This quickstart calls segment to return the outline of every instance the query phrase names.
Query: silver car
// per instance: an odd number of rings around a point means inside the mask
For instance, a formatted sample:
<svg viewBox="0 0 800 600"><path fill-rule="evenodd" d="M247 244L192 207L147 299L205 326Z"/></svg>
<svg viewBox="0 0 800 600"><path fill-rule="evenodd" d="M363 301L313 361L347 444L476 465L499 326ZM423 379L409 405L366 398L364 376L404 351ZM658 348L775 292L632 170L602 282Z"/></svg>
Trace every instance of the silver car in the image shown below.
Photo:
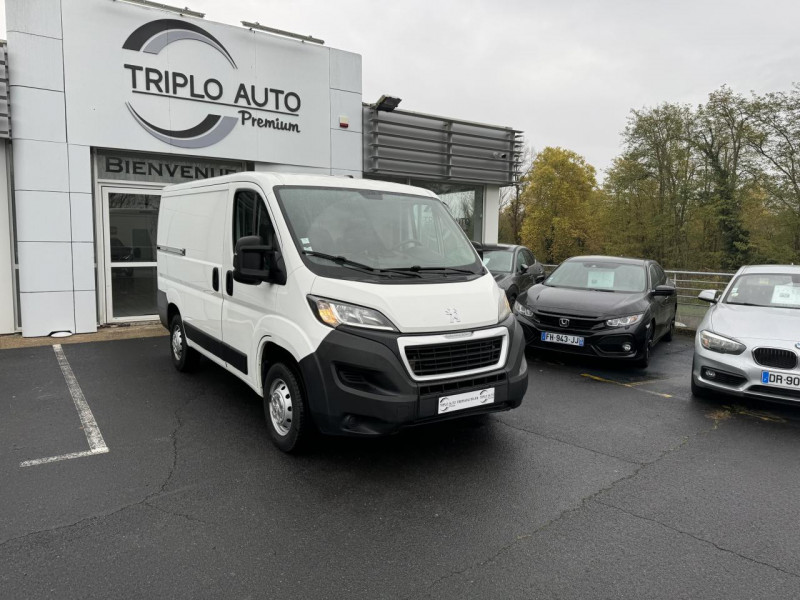
<svg viewBox="0 0 800 600"><path fill-rule="evenodd" d="M716 290L704 290L698 297L712 304L699 326L695 341L691 386L694 396L708 396L712 391L767 400L800 403L800 369L797 364L800 353L800 266L742 266L718 298Z"/></svg>

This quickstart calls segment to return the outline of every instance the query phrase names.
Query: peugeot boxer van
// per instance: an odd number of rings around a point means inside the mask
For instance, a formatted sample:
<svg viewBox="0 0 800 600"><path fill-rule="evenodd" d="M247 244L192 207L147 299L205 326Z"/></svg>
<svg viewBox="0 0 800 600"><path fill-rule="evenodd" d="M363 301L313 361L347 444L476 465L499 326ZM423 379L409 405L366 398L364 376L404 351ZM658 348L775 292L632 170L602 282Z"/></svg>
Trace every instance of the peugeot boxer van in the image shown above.
<svg viewBox="0 0 800 600"><path fill-rule="evenodd" d="M243 379L262 398L270 437L281 450L294 451L314 432L358 436L386 435L407 426L519 407L528 385L523 335L506 299L476 251L441 201L428 190L385 182L323 176L252 173L240 173L164 188L157 225L159 318L169 331L172 362L180 372L192 369L201 355Z"/></svg>

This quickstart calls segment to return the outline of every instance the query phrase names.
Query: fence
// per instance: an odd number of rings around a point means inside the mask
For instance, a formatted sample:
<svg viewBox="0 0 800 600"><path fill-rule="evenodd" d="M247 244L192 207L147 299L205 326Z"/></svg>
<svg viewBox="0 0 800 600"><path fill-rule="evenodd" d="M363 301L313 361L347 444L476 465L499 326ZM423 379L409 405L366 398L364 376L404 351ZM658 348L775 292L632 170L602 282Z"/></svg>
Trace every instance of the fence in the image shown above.
<svg viewBox="0 0 800 600"><path fill-rule="evenodd" d="M678 327L695 330L699 324L709 306L707 302L701 301L697 297L700 291L707 289L723 290L732 277L734 273L665 270L668 278L674 281L677 289L678 309L676 320ZM544 265L547 275L558 265Z"/></svg>

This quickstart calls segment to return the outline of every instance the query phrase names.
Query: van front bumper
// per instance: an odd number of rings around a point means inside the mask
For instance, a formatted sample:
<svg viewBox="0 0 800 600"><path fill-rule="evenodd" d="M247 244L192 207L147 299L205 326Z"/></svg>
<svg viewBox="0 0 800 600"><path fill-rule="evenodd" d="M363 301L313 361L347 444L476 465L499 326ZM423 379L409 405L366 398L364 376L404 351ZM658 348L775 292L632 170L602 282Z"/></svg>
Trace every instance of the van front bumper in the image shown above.
<svg viewBox="0 0 800 600"><path fill-rule="evenodd" d="M419 382L412 378L403 362L397 340L402 335L395 332L368 331L342 327L331 331L317 350L300 362L308 403L315 423L321 432L335 435L368 436L391 434L404 427L447 420L464 416L508 410L519 406L526 391L528 383L527 364L524 354L524 334L512 315L499 325L508 329L508 352L504 367L470 376ZM494 388L494 401L488 404L438 415L439 398L490 388Z"/></svg>

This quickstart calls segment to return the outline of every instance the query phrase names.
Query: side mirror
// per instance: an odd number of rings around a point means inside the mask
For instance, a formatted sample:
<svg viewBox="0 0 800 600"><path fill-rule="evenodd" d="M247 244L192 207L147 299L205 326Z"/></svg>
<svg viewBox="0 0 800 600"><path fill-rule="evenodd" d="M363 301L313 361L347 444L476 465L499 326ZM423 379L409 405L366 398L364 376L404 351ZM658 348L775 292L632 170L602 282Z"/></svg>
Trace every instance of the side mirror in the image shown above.
<svg viewBox="0 0 800 600"><path fill-rule="evenodd" d="M672 296L676 294L676 287L672 285L664 285L660 285L655 288L654 293L655 296Z"/></svg>
<svg viewBox="0 0 800 600"><path fill-rule="evenodd" d="M480 258L483 259L484 254L483 245L482 243L475 241L471 242Z"/></svg>
<svg viewBox="0 0 800 600"><path fill-rule="evenodd" d="M520 266L519 271L522 273L524 273L528 271L528 265L524 263L523 262Z"/></svg>
<svg viewBox="0 0 800 600"><path fill-rule="evenodd" d="M269 256L272 251L272 247L264 244L261 236L246 236L241 238L236 242L233 260L233 274L235 280L241 283L252 284L268 281L270 277L269 262Z"/></svg>
<svg viewBox="0 0 800 600"><path fill-rule="evenodd" d="M717 291L712 289L707 289L709 290L704 290L699 293L697 297L701 300L714 304L717 303Z"/></svg>

